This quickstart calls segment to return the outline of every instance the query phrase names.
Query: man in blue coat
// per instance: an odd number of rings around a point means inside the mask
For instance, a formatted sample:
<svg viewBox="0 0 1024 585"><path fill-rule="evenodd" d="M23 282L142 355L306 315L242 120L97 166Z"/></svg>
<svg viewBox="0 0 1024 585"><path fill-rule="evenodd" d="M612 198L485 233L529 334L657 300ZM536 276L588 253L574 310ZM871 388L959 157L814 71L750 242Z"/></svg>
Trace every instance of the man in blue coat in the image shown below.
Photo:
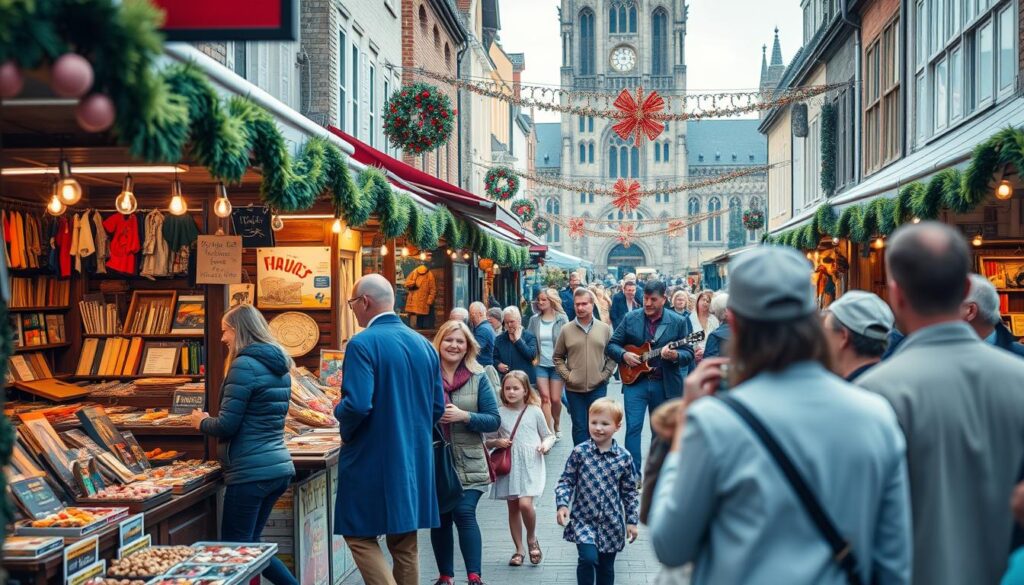
<svg viewBox="0 0 1024 585"><path fill-rule="evenodd" d="M638 355L625 349L625 345L640 346L650 341L652 349L662 348L658 355L647 362L653 369L639 378L634 384L623 384L627 428L625 446L632 456L635 473L639 479L642 467L641 435L646 412L652 412L665 401L682 395L683 378L694 358L693 348L684 345L674 351L666 348L669 343L683 339L691 333L690 323L672 310L666 310L666 288L664 282L653 280L645 285L642 311L632 311L626 314L610 339L605 354L620 364L635 366L641 363Z"/></svg>
<svg viewBox="0 0 1024 585"><path fill-rule="evenodd" d="M617 328L626 314L634 309L639 308L643 303L643 298L638 289L636 282L632 280L626 280L622 286L622 290L613 295L610 311L610 316L613 328Z"/></svg>
<svg viewBox="0 0 1024 585"><path fill-rule="evenodd" d="M343 443L339 454L337 499L334 532L343 535L364 580L369 585L419 582L416 530L437 527L440 523L433 468L432 430L445 411L438 354L426 339L403 324L394 311L394 292L390 283L379 274L370 274L357 281L348 304L363 330L348 343L343 366L342 400L335 409ZM395 567L390 571L376 537L387 534L387 544Z"/></svg>

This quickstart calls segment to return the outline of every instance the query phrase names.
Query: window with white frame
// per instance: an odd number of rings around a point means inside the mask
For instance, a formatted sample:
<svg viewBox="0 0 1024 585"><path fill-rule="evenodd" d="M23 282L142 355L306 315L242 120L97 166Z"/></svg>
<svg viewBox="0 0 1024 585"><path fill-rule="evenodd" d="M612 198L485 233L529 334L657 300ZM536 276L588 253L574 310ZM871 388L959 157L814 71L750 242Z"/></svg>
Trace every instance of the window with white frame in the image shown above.
<svg viewBox="0 0 1024 585"><path fill-rule="evenodd" d="M701 224L698 222L693 222L693 218L697 216L700 212L700 203L698 197L691 197L688 202L688 212L689 218L692 223L687 227L688 241L691 242L701 242Z"/></svg>
<svg viewBox="0 0 1024 585"><path fill-rule="evenodd" d="M349 80L348 76L349 66L347 59L347 49L348 47L346 29L342 28L339 32L339 69L338 73L339 85L339 114L338 127L344 131L351 133L351 129L348 125L348 118L347 114L348 108L348 90Z"/></svg>
<svg viewBox="0 0 1024 585"><path fill-rule="evenodd" d="M351 47L350 72L351 98L350 96L351 108L352 129L351 134L358 139L361 136L359 132L361 125L359 114L360 90L360 58L359 39L357 35Z"/></svg>
<svg viewBox="0 0 1024 585"><path fill-rule="evenodd" d="M866 51L864 99L864 135L863 164L865 174L872 174L901 156L900 137L900 58L899 19L895 18L884 26L878 37L869 44Z"/></svg>
<svg viewBox="0 0 1024 585"><path fill-rule="evenodd" d="M552 242L556 243L560 241L560 224L556 222L553 222L545 237L547 242L552 243ZM558 199L554 197L552 197L547 200L545 208L546 211L549 215L556 216L560 215L560 203Z"/></svg>
<svg viewBox="0 0 1024 585"><path fill-rule="evenodd" d="M755 196L750 199L749 204L749 209L754 210L760 210L766 215L762 201L760 197ZM757 237L758 230L748 230L748 241L755 241Z"/></svg>
<svg viewBox="0 0 1024 585"><path fill-rule="evenodd" d="M805 139L804 190L805 196L801 208L808 206L818 201L821 196L820 173L821 157L820 140L821 120L820 115L808 123L808 135Z"/></svg>
<svg viewBox="0 0 1024 585"><path fill-rule="evenodd" d="M368 89L369 93L368 108L369 134L369 145L376 147L377 142L376 107L376 67L371 63L368 69Z"/></svg>

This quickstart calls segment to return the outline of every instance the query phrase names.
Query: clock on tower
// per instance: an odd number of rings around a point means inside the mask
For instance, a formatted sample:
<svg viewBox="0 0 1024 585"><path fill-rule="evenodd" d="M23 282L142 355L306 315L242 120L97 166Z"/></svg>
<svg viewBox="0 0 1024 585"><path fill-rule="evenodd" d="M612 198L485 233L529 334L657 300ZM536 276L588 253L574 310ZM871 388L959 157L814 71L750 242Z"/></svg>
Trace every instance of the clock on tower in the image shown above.
<svg viewBox="0 0 1024 585"><path fill-rule="evenodd" d="M619 73L625 73L633 70L637 62L637 55L635 50L631 47L627 45L620 45L612 50L610 57L610 64L613 70Z"/></svg>

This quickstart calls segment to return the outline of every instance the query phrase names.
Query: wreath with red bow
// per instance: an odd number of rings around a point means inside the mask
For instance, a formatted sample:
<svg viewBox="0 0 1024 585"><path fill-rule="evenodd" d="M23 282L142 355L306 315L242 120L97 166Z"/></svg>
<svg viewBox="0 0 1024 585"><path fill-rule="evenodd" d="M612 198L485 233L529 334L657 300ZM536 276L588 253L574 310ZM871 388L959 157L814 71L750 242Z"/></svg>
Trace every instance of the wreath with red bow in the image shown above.
<svg viewBox="0 0 1024 585"><path fill-rule="evenodd" d="M523 223L528 222L536 216L537 208L533 201L521 198L511 203L511 210Z"/></svg>
<svg viewBox="0 0 1024 585"><path fill-rule="evenodd" d="M551 228L551 224L550 221L543 217L539 217L533 221L532 227L535 234L539 236L542 236L548 233Z"/></svg>
<svg viewBox="0 0 1024 585"><path fill-rule="evenodd" d="M488 196L497 201L507 201L514 197L518 191L519 187L519 177L512 172L508 167L497 167L489 170L485 176L485 190Z"/></svg>
<svg viewBox="0 0 1024 585"><path fill-rule="evenodd" d="M450 98L434 86L422 83L415 83L398 90L392 94L385 106L384 131L391 145L408 153L419 154L432 151L448 141L454 127L456 111L452 109Z"/></svg>
<svg viewBox="0 0 1024 585"><path fill-rule="evenodd" d="M750 230L756 230L762 228L764 225L764 213L759 209L749 209L744 212L742 218L743 225Z"/></svg>

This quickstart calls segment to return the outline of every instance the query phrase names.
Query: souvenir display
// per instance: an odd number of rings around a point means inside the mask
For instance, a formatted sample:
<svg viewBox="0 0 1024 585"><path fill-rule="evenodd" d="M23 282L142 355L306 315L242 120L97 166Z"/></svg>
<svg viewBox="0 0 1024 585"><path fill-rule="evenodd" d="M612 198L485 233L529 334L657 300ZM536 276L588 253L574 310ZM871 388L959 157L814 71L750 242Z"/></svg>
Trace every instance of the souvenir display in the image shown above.
<svg viewBox="0 0 1024 585"><path fill-rule="evenodd" d="M172 487L162 486L147 482L137 482L127 485L115 485L107 487L87 497L78 499L79 503L98 504L116 504L128 506L130 512L144 511L170 499L172 494Z"/></svg>
<svg viewBox="0 0 1024 585"><path fill-rule="evenodd" d="M191 561L197 563L228 564L250 564L255 563L267 557L276 549L276 545L263 543L249 544L233 544L210 542L205 542L192 545L196 552Z"/></svg>
<svg viewBox="0 0 1024 585"><path fill-rule="evenodd" d="M69 507L40 519L26 520L16 523L15 528L15 535L63 536L77 538L95 531L110 523L115 522L128 515L128 507L104 508Z"/></svg>
<svg viewBox="0 0 1024 585"><path fill-rule="evenodd" d="M112 577L147 578L157 577L173 567L189 559L195 554L195 550L187 546L174 546L172 547L151 547L112 562L107 570L107 574Z"/></svg>

